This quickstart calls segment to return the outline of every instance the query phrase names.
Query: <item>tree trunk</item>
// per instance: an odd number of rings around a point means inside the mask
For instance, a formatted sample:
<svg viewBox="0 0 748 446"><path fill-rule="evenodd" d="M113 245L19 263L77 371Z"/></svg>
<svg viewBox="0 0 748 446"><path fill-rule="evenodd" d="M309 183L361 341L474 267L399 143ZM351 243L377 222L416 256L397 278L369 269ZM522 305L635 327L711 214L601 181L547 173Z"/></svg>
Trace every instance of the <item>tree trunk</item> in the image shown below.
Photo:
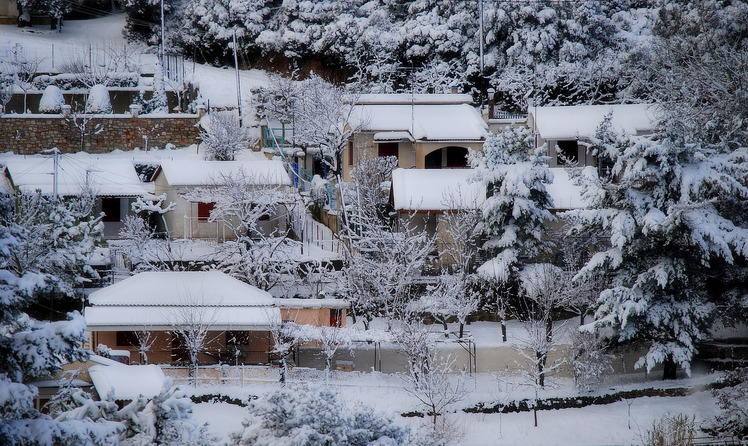
<svg viewBox="0 0 748 446"><path fill-rule="evenodd" d="M667 356L669 357L663 362L663 380L675 380L677 371L677 365L671 356Z"/></svg>
<svg viewBox="0 0 748 446"><path fill-rule="evenodd" d="M502 318L501 323L502 340L504 343L507 342L507 328L504 319L503 320Z"/></svg>
<svg viewBox="0 0 748 446"><path fill-rule="evenodd" d="M538 365L538 383L540 387L544 387L545 375L545 371L544 371L547 359L547 353L537 353Z"/></svg>
<svg viewBox="0 0 748 446"><path fill-rule="evenodd" d="M444 320L443 318L442 322L444 333L445 338L449 337L448 336L448 326L445 318Z"/></svg>
<svg viewBox="0 0 748 446"><path fill-rule="evenodd" d="M459 326L459 338L462 339L464 332L464 324L461 322Z"/></svg>

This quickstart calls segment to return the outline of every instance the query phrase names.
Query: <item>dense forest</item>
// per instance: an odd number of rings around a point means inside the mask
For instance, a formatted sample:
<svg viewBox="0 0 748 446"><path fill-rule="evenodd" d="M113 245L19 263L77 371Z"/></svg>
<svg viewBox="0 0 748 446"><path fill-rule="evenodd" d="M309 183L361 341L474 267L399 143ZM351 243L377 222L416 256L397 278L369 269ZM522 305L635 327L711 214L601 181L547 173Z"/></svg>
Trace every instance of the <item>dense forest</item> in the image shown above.
<svg viewBox="0 0 748 446"><path fill-rule="evenodd" d="M385 92L391 91L440 92L453 86L477 93L491 87L498 90L500 102L508 110L525 110L528 97L541 104L572 104L651 100L640 80L658 61L657 43L675 37L687 43L693 40L741 46L748 32L748 4L735 0L672 1L658 0L547 1L385 0L327 0L321 1L275 0L167 0L167 46L190 57L220 65L233 65L233 38L237 38L238 55L245 68L257 67L304 76L313 71L331 80L355 83L362 91ZM143 27L141 19L159 17L159 3L146 0L128 0L125 6L130 18L127 29L130 38L158 41L159 26ZM706 49L693 47L698 54Z"/></svg>

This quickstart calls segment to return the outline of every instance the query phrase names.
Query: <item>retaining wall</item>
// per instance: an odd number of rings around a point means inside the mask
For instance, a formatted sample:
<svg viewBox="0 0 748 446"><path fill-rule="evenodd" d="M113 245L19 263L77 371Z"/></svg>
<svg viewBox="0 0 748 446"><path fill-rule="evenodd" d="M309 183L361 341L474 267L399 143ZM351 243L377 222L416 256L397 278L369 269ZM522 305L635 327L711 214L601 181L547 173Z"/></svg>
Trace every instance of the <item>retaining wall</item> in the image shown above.
<svg viewBox="0 0 748 446"><path fill-rule="evenodd" d="M129 114L100 116L84 115L11 115L0 116L0 152L11 151L17 154L33 154L54 147L65 153L84 151L91 153L105 153L114 150L131 150L137 147L142 149L158 147L162 148L168 143L180 147L198 143L199 130L198 126L199 116L192 114L172 114L161 117L142 116L134 117ZM85 124L85 131L80 130Z"/></svg>

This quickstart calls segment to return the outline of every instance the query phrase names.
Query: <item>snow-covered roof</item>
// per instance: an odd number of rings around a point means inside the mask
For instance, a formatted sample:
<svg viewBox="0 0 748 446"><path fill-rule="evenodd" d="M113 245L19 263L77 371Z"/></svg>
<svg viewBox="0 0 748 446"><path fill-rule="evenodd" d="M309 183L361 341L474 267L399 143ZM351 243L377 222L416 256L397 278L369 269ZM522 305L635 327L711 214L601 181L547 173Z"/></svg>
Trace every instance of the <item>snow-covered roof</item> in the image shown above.
<svg viewBox="0 0 748 446"><path fill-rule="evenodd" d="M379 132L375 133L373 137L375 142L386 141L413 141L412 135L407 131L386 131L384 132Z"/></svg>
<svg viewBox="0 0 748 446"><path fill-rule="evenodd" d="M486 195L485 187L482 183L468 181L474 174L473 169L395 169L392 174L392 187L395 210L425 210L432 211L454 209L476 209L484 200Z"/></svg>
<svg viewBox="0 0 748 446"><path fill-rule="evenodd" d="M381 136L381 132L402 132L399 139L413 139L419 141L483 141L486 137L488 128L476 109L467 104L409 104L374 104L356 105L353 110L351 122L362 131L369 131Z"/></svg>
<svg viewBox="0 0 748 446"><path fill-rule="evenodd" d="M225 178L242 178L251 183L259 185L291 185L291 181L289 176L280 160L225 161L185 160L161 161L159 175L163 173L168 184L172 186L205 186L225 184Z"/></svg>
<svg viewBox="0 0 748 446"><path fill-rule="evenodd" d="M161 392L166 377L158 365L140 365L132 366L120 364L117 365L98 365L90 367L88 372L92 382L100 398L104 399L111 395L117 400L136 400L141 395L146 398L152 398Z"/></svg>
<svg viewBox="0 0 748 446"><path fill-rule="evenodd" d="M367 105L380 104L404 104L408 105L415 104L468 104L472 103L472 97L468 94L453 94L449 93L441 94L411 94L403 93L401 94L364 94L357 97L355 102L360 105L367 104Z"/></svg>
<svg viewBox="0 0 748 446"><path fill-rule="evenodd" d="M550 168L554 178L552 184L546 184L546 188L553 202L552 209L562 210L581 209L587 207L583 197L583 191L581 187L574 184L565 168ZM593 167L589 166L584 169L584 175L592 175L597 176L597 170Z"/></svg>
<svg viewBox="0 0 748 446"><path fill-rule="evenodd" d="M269 325L280 321L280 313L271 294L217 271L197 272L144 272L92 293L89 297L90 306L85 309L86 322L90 330L121 330L126 328L149 327L155 329L166 329L175 324L187 313L191 312L216 329L266 329Z"/></svg>
<svg viewBox="0 0 748 446"><path fill-rule="evenodd" d="M78 196L88 189L98 196L129 197L142 196L150 192L149 187L140 181L131 161L121 159L101 158L83 153L76 154L63 154L59 156L58 177L58 193L62 196ZM52 194L54 190L54 161L52 156L1 154L0 164L5 166L6 172L15 187L24 192L32 192L39 190L44 194Z"/></svg>
<svg viewBox="0 0 748 446"><path fill-rule="evenodd" d="M623 104L616 105L555 106L529 107L528 114L532 116L537 133L544 139L581 139L594 137L598 127L608 114L612 114L611 122L614 130L621 131L633 135L649 133L656 127L658 108L651 104Z"/></svg>
<svg viewBox="0 0 748 446"><path fill-rule="evenodd" d="M276 303L279 308L286 309L314 309L327 308L338 309L349 308L350 304L347 300L341 299L310 299L288 298L277 298Z"/></svg>

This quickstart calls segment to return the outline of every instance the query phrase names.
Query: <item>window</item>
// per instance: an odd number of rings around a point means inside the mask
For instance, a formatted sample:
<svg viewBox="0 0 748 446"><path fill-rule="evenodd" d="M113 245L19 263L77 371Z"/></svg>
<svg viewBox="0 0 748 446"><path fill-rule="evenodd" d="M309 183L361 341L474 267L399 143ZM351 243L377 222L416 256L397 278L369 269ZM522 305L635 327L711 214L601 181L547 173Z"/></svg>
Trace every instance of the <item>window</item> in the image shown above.
<svg viewBox="0 0 748 446"><path fill-rule="evenodd" d="M564 159L569 162L573 163L577 161L578 157L578 144L577 140L567 140L563 141L557 141L557 165L563 165L566 163Z"/></svg>
<svg viewBox="0 0 748 446"><path fill-rule="evenodd" d="M207 221L211 213L215 206L215 202L211 202L207 203L199 202L198 205L198 221Z"/></svg>
<svg viewBox="0 0 748 446"><path fill-rule="evenodd" d="M102 221L107 222L121 222L121 215L120 198L102 198L101 203L101 207L104 214Z"/></svg>
<svg viewBox="0 0 748 446"><path fill-rule="evenodd" d="M235 346L245 346L250 344L250 331L240 331L230 330L226 332L226 343L228 347Z"/></svg>
<svg viewBox="0 0 748 446"><path fill-rule="evenodd" d="M399 150L399 143L378 143L378 156L381 157L392 156L397 158Z"/></svg>
<svg viewBox="0 0 748 446"><path fill-rule="evenodd" d="M350 140L347 142L348 146L348 165L353 165L354 163L354 147L353 142L354 141Z"/></svg>
<svg viewBox="0 0 748 446"><path fill-rule="evenodd" d="M116 346L138 346L139 344L137 336L134 331L116 331Z"/></svg>
<svg viewBox="0 0 748 446"><path fill-rule="evenodd" d="M330 309L330 326L333 327L342 327L342 309Z"/></svg>

